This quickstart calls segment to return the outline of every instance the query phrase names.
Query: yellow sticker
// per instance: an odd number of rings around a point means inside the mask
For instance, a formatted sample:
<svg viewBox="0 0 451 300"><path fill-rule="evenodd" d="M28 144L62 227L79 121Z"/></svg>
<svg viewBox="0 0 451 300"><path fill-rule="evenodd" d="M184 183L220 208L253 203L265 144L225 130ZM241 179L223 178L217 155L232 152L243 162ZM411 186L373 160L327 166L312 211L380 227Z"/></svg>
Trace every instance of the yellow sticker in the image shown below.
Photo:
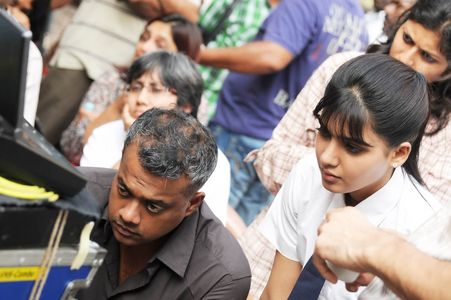
<svg viewBox="0 0 451 300"><path fill-rule="evenodd" d="M36 267L18 267L4 268L0 268L0 282L24 281L32 281L37 279L39 274L40 267L34 266Z"/></svg>

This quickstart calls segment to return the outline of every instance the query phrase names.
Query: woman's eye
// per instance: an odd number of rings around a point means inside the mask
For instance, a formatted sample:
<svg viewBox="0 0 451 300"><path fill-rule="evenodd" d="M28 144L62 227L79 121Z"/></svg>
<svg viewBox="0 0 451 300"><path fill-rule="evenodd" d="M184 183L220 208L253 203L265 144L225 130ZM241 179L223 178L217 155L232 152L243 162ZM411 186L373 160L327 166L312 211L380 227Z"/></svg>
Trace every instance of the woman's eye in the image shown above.
<svg viewBox="0 0 451 300"><path fill-rule="evenodd" d="M319 134L324 138L330 138L331 136L328 130L323 126L319 126L321 127L317 128Z"/></svg>
<svg viewBox="0 0 451 300"><path fill-rule="evenodd" d="M132 84L129 89L131 92L138 93L142 90L142 86L138 84Z"/></svg>
<svg viewBox="0 0 451 300"><path fill-rule="evenodd" d="M429 53L425 51L421 51L421 56L426 62L431 63L435 62L435 60Z"/></svg>
<svg viewBox="0 0 451 300"><path fill-rule="evenodd" d="M410 45L413 44L413 41L409 34L405 33L403 33L403 39L405 43Z"/></svg>
<svg viewBox="0 0 451 300"><path fill-rule="evenodd" d="M344 145L347 151L352 154L357 154L363 151L364 150L360 147L348 142L345 142Z"/></svg>
<svg viewBox="0 0 451 300"><path fill-rule="evenodd" d="M146 32L142 34L141 35L139 40L144 42L148 40L149 40L150 36L151 35L147 32Z"/></svg>
<svg viewBox="0 0 451 300"><path fill-rule="evenodd" d="M150 212L155 214L160 212L161 211L161 207L152 203L147 203L146 206L147 210Z"/></svg>

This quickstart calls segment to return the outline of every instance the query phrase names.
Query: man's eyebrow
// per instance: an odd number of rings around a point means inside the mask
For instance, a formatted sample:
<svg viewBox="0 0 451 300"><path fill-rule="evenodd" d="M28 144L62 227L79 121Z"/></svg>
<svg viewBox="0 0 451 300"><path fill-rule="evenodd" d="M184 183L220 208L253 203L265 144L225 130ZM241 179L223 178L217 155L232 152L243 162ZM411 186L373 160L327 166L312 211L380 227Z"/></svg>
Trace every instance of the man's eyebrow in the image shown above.
<svg viewBox="0 0 451 300"><path fill-rule="evenodd" d="M140 200L146 202L146 203L149 202L151 203L165 208L171 206L168 203L162 200L154 199L143 198L145 197L141 198L140 199Z"/></svg>
<svg viewBox="0 0 451 300"><path fill-rule="evenodd" d="M158 199L148 199L150 198L141 197L140 200L146 202L151 202L151 203L162 207L165 208L171 206L166 201ZM133 194L128 188L123 179L119 176L118 177L118 185L119 185L126 190L129 194Z"/></svg>
<svg viewBox="0 0 451 300"><path fill-rule="evenodd" d="M119 185L129 193L130 193L130 191L122 178L118 176L118 185Z"/></svg>

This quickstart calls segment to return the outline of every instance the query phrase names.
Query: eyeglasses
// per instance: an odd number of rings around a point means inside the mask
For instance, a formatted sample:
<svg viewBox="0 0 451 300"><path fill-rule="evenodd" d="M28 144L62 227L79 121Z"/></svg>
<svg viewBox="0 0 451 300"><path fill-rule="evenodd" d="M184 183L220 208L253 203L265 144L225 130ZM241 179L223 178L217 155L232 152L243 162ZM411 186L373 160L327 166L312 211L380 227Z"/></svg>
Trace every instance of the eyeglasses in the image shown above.
<svg viewBox="0 0 451 300"><path fill-rule="evenodd" d="M155 83L152 83L146 86L138 82L136 82L130 84L127 89L128 92L134 94L139 94L141 93L143 89L147 89L148 94L157 95L167 92L170 92L175 94L175 90Z"/></svg>

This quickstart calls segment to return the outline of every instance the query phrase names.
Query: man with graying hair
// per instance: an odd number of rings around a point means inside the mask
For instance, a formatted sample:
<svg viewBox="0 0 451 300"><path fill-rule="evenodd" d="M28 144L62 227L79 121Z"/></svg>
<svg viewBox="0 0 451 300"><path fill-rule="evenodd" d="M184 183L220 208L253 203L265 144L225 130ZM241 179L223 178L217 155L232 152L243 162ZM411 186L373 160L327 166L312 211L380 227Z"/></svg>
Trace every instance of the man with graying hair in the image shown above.
<svg viewBox="0 0 451 300"><path fill-rule="evenodd" d="M217 159L217 146L210 132L194 118L180 111L172 110L151 109L143 114L132 124L124 144L123 155L118 172L106 169L81 168L88 179L87 187L105 207L102 220L96 225L91 238L109 251L88 289L79 291L76 299L245 299L249 289L251 275L248 263L239 245L212 213L203 201L205 193L197 191L207 180L215 168Z"/></svg>

